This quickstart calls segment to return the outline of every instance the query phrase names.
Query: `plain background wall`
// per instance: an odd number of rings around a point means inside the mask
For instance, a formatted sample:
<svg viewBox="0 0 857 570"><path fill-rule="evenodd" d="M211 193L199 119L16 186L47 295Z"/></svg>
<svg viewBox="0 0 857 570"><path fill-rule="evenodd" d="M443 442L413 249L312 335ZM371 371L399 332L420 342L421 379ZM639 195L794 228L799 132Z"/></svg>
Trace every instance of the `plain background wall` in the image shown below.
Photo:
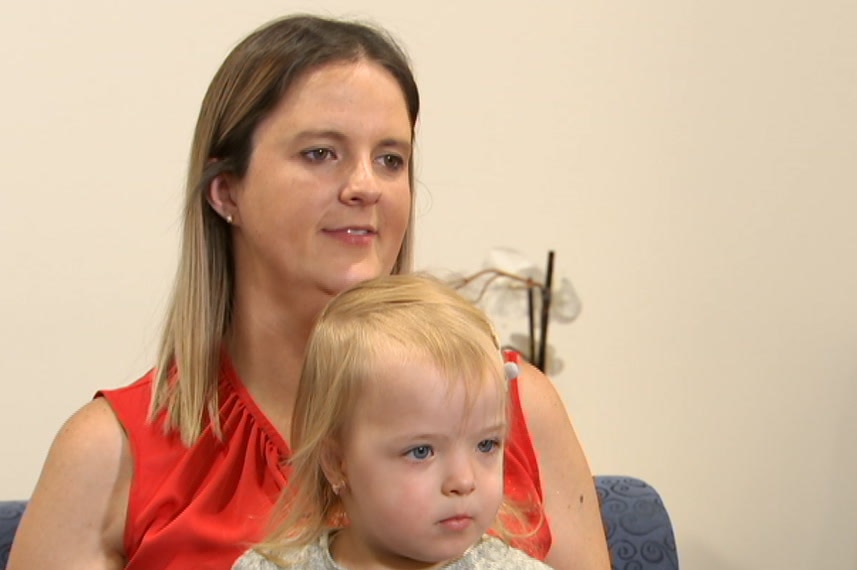
<svg viewBox="0 0 857 570"><path fill-rule="evenodd" d="M584 303L581 318L550 333L566 368L555 378L596 473L639 476L659 488L675 524L682 566L689 569L857 568L857 296L857 2L830 0L805 1L592 3L561 0L547 2L223 1L53 1L7 4L0 19L0 161L3 199L0 209L0 375L2 382L0 499L28 497L56 429L99 388L129 383L150 365L176 258L178 211L191 132L205 87L227 51L245 34L272 17L296 10L369 17L400 36L413 59L424 102L418 141L418 267L463 270L477 268L492 246L514 247L541 263L548 249L557 250L557 272L572 279Z"/></svg>

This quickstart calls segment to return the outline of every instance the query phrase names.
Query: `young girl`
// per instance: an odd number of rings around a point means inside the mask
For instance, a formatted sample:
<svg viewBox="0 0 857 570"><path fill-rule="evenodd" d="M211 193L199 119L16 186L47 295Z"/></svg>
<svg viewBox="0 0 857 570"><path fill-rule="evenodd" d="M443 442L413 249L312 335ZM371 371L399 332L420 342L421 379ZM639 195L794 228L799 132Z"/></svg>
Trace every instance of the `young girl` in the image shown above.
<svg viewBox="0 0 857 570"><path fill-rule="evenodd" d="M292 423L293 454L291 479L274 513L279 517L268 540L237 560L235 570L376 568L543 569L548 567L488 533L506 537L534 532L523 515L503 503L503 452L508 430L507 374L493 330L485 315L451 289L428 277L391 276L367 281L340 294L323 311L309 340ZM509 378L518 375L513 364Z"/></svg>

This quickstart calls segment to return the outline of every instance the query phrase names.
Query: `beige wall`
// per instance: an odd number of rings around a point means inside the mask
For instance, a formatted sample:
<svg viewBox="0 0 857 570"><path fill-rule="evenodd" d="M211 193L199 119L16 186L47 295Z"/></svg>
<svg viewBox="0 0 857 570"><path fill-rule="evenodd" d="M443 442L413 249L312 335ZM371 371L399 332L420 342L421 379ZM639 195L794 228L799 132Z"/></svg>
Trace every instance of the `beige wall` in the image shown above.
<svg viewBox="0 0 857 570"><path fill-rule="evenodd" d="M464 269L478 266L488 248L505 244L540 260L549 247L557 250L558 272L573 278L585 306L580 320L552 332L567 367L556 379L597 473L629 474L646 479L660 490L673 518L683 567L696 569L853 568L857 565L857 412L857 63L857 3L833 0L762 2L485 2L285 1L125 2L55 0L7 5L0 20L0 143L4 204L0 211L0 369L5 393L0 416L0 499L28 496L54 432L96 389L127 383L149 366L175 259L178 203L192 126L205 85L230 46L263 20L298 8L370 16L401 36L413 57L424 100L420 139L419 266Z"/></svg>

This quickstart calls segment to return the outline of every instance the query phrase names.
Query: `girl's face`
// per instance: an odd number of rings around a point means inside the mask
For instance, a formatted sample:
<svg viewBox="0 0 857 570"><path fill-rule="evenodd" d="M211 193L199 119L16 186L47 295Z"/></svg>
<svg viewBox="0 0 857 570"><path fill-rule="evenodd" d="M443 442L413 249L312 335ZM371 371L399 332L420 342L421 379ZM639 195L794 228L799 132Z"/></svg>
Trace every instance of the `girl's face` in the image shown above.
<svg viewBox="0 0 857 570"><path fill-rule="evenodd" d="M463 380L450 381L428 362L414 359L391 359L377 367L377 376L359 400L342 442L340 467L346 487L340 492L350 524L338 534L333 544L333 556L346 567L399 567L404 562L439 563L459 557L482 536L494 521L503 498L503 453L506 430L505 393L487 379L469 409L465 404Z"/></svg>
<svg viewBox="0 0 857 570"><path fill-rule="evenodd" d="M294 299L300 290L315 290L332 296L351 284L391 272L409 222L411 191L407 169L411 154L411 126L403 93L392 75L375 63L362 61L331 64L312 71L297 81L272 113L260 123L254 134L253 149L246 175L241 180L221 178L221 195L228 195L233 219L236 272L240 284L264 294Z"/></svg>

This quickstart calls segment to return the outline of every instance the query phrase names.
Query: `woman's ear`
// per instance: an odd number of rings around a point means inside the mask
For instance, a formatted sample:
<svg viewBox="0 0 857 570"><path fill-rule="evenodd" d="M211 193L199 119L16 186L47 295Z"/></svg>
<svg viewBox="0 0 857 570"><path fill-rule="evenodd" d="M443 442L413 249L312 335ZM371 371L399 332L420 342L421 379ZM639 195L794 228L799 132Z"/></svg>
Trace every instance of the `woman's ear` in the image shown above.
<svg viewBox="0 0 857 570"><path fill-rule="evenodd" d="M239 224L239 217L236 196L238 188L238 183L230 173L221 173L214 177L207 190L206 198L211 207L216 212L231 225L235 225Z"/></svg>

